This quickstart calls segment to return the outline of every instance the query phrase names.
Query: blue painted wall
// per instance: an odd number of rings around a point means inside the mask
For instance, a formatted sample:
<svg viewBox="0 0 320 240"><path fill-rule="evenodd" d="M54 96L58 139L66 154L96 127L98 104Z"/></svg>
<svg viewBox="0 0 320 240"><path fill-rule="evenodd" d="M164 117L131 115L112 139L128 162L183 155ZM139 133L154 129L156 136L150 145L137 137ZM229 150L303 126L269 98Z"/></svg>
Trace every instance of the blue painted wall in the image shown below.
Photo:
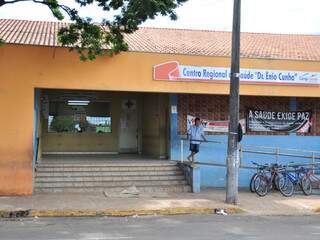
<svg viewBox="0 0 320 240"><path fill-rule="evenodd" d="M316 136L298 136L294 134L283 136L273 136L245 135L242 140L241 144L246 145L265 146L286 149L300 149L305 150L320 151L320 137ZM239 187L248 187L251 176L256 170L248 168L244 166L252 166L251 161L255 161L261 163L273 163L277 162L281 164L285 164L291 162L311 162L311 160L305 158L287 157L281 156L277 159L274 155L265 155L253 153L243 153L241 159L241 166L239 174ZM196 161L200 162L220 164L225 164L226 160L227 146L226 144L202 143L200 147L200 152L196 157ZM221 166L201 166L201 187L225 187L226 171L225 167ZM181 156L181 143L180 139L186 137L178 135L178 118L176 113L171 113L171 134L170 138L171 142L171 150L170 154L171 160L180 160ZM211 141L227 142L227 135L211 135L206 138ZM185 160L189 152L189 143L184 141L183 150L183 155ZM171 106L177 106L177 95L171 95ZM292 111L296 110L296 99L292 97L291 108ZM265 151L275 151L273 149Z"/></svg>
<svg viewBox="0 0 320 240"><path fill-rule="evenodd" d="M170 94L170 159L178 160L179 158L180 153L178 150L180 146L180 140L179 142L180 137L177 133L178 125L178 115L177 113L178 109L178 96L175 94ZM173 112L174 108L177 110L176 112Z"/></svg>

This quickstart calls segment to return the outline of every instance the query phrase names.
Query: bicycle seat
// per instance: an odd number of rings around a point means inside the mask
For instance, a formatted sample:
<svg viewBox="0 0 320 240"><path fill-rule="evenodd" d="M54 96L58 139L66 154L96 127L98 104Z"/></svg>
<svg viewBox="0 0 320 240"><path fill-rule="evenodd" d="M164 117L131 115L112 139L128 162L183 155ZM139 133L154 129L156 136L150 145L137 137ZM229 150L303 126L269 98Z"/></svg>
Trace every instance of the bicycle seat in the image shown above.
<svg viewBox="0 0 320 240"><path fill-rule="evenodd" d="M269 167L269 164L266 164L266 163L262 165L262 164L257 163L253 161L251 161L252 164L256 166L258 166L256 167L260 170L263 170Z"/></svg>

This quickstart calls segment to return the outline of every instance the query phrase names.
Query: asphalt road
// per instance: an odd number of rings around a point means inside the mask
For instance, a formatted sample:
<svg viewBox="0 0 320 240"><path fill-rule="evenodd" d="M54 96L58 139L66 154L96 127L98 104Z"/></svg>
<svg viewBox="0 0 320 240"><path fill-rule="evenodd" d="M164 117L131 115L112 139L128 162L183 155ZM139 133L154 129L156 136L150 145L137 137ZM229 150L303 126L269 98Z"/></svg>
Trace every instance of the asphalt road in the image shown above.
<svg viewBox="0 0 320 240"><path fill-rule="evenodd" d="M269 239L272 240L283 239L320 240L320 216L282 217L264 217L242 216L224 216L210 215L204 216L187 215L183 216L163 217L160 216L150 217L110 218L47 218L16 220L0 220L0 240L34 240L38 239L49 240L69 240L73 239L88 240L116 240L120 239L157 240L179 239L188 240L199 240L203 239L218 240L222 239L239 240Z"/></svg>

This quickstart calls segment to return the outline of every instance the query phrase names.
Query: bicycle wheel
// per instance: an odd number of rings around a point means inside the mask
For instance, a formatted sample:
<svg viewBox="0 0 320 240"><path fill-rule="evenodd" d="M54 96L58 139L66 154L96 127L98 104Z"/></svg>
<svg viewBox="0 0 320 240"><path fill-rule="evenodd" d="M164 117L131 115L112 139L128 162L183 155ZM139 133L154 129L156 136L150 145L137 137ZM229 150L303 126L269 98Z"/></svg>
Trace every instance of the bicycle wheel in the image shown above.
<svg viewBox="0 0 320 240"><path fill-rule="evenodd" d="M253 194L255 192L254 183L255 180L258 174L256 173L251 177L250 184L250 190Z"/></svg>
<svg viewBox="0 0 320 240"><path fill-rule="evenodd" d="M257 175L254 181L254 189L257 194L262 197L266 195L268 191L268 183L266 177L262 175Z"/></svg>
<svg viewBox="0 0 320 240"><path fill-rule="evenodd" d="M279 191L279 182L282 177L283 177L282 173L278 172L273 179L273 183L272 185L275 190Z"/></svg>
<svg viewBox="0 0 320 240"><path fill-rule="evenodd" d="M309 176L305 175L301 178L300 185L300 186L304 194L308 196L312 194L312 184Z"/></svg>
<svg viewBox="0 0 320 240"><path fill-rule="evenodd" d="M293 195L294 189L294 185L291 180L287 174L283 174L282 176L279 176L279 182L278 186L280 191L283 196L289 197Z"/></svg>

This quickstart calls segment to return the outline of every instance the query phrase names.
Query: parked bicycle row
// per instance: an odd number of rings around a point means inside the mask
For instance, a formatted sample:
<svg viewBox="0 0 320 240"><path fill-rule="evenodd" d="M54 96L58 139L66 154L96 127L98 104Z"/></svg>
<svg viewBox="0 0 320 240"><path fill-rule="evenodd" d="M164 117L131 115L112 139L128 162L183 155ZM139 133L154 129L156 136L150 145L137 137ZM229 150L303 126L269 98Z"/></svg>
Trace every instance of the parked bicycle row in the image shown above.
<svg viewBox="0 0 320 240"><path fill-rule="evenodd" d="M320 175L316 175L320 173L320 164L306 165L300 164L302 165L292 164L287 165L271 164L266 164L262 165L255 162L251 163L257 167L257 171L252 177L250 183L250 191L256 193L262 197L268 194L272 190L279 190L282 195L288 197L292 196L296 190L300 190L306 195L312 194L313 187L320 187Z"/></svg>

